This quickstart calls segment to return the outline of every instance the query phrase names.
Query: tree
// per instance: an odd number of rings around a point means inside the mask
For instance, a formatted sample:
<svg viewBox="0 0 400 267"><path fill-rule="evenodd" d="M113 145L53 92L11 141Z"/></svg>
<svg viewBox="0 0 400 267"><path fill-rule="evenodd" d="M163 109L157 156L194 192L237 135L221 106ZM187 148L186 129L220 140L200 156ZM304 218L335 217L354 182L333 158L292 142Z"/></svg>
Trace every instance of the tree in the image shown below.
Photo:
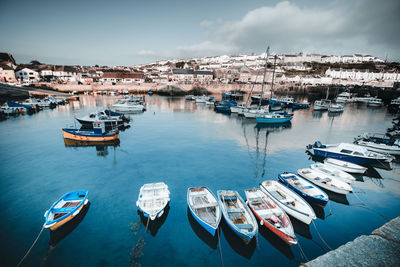
<svg viewBox="0 0 400 267"><path fill-rule="evenodd" d="M181 61L183 62L178 62L175 64L176 68L183 68L183 67L185 64L185 62Z"/></svg>
<svg viewBox="0 0 400 267"><path fill-rule="evenodd" d="M30 64L35 65L40 65L43 63L41 63L37 60L32 60L30 63Z"/></svg>

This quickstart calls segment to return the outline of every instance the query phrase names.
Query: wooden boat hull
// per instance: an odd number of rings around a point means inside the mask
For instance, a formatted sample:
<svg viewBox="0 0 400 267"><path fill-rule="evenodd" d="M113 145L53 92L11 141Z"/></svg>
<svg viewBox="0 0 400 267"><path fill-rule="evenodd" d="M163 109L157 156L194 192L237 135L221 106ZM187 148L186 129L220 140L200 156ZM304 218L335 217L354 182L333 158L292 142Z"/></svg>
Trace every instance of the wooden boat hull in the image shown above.
<svg viewBox="0 0 400 267"><path fill-rule="evenodd" d="M329 166L333 167L346 172L349 173L360 174L364 174L366 171L368 169L362 166L356 165L352 167L350 166L354 164L353 163L349 163L345 161L343 161L337 160L340 162L330 162L328 157L323 162ZM340 163L343 162L342 166L334 163ZM333 160L336 161L336 159Z"/></svg>
<svg viewBox="0 0 400 267"><path fill-rule="evenodd" d="M115 134L111 135L107 135L91 136L82 134L77 134L64 129L62 129L62 131L64 139L76 140L77 141L97 142L102 142L113 141L119 138L119 134L118 132Z"/></svg>
<svg viewBox="0 0 400 267"><path fill-rule="evenodd" d="M77 215L78 215L84 206L88 204L88 198L87 200L88 191L74 191L68 193L64 195L53 204L50 209L45 212L44 216L46 220L44 226L45 228L49 228L53 231L57 229L65 224L71 220ZM51 214L63 214L58 218L51 217ZM72 202L77 204L75 207L67 204L71 204ZM56 207L61 204L61 207Z"/></svg>
<svg viewBox="0 0 400 267"><path fill-rule="evenodd" d="M304 199L308 201L312 202L322 207L325 207L329 199L328 198L326 194L321 191L323 195L321 196L323 197L315 197L311 195L307 194L293 186L289 183L280 175L278 177L281 182L289 188L295 192L299 195Z"/></svg>
<svg viewBox="0 0 400 267"><path fill-rule="evenodd" d="M258 226L256 221L254 217L255 225L254 224L255 229L251 232L245 233L247 232L242 231L237 227L235 226L229 217L223 203L221 199L221 190L217 190L219 191L217 193L218 197L217 199L222 212L222 214L227 224L232 230L235 234L239 236L244 242L244 243L249 244L253 237L257 234L258 230ZM236 196L241 203L248 209L247 205L245 203L238 193L238 192L234 191L236 194ZM250 210L247 211L252 217L253 215Z"/></svg>
<svg viewBox="0 0 400 267"><path fill-rule="evenodd" d="M260 222L260 225L265 227L271 231L284 241L284 242L290 246L294 244L297 244L297 240L294 238L286 234L274 227L259 216L250 205L248 205L251 210L255 216ZM247 202L246 202L247 204L249 203Z"/></svg>
<svg viewBox="0 0 400 267"><path fill-rule="evenodd" d="M189 196L190 190L193 188L189 188L188 190L187 197L187 201L189 209L193 217L203 228L213 236L215 236L219 224L222 216L221 211L218 212L219 216L218 215L217 220L216 227L208 223L201 219L198 215L194 210L192 206L190 205ZM216 198L209 189L205 187L206 190L208 190L214 198L214 199L217 203L217 199ZM217 207L219 209L220 209L218 205Z"/></svg>
<svg viewBox="0 0 400 267"><path fill-rule="evenodd" d="M298 170L298 175L319 187L331 192L339 194L344 194L344 195L348 194L352 192L352 189L348 189L339 188L325 184L326 183L319 182L312 179L303 173L302 174L301 170ZM332 179L334 178L330 177L328 178ZM316 171L315 171L315 172L319 173ZM345 183L344 181L343 183Z"/></svg>
<svg viewBox="0 0 400 267"><path fill-rule="evenodd" d="M261 183L260 182L260 187L263 192L265 193L277 203L286 213L300 221L308 225L312 222L312 220L316 218L316 216L313 210L309 204L294 192L287 187L286 187L282 185L279 186L284 187L292 193L292 196L288 194L289 197L293 197L295 194L294 198L295 200L304 202L302 204L308 207L309 208L309 212L308 213L300 210L295 209L282 202L278 199L276 199L272 193ZM298 198L295 197L297 196Z"/></svg>

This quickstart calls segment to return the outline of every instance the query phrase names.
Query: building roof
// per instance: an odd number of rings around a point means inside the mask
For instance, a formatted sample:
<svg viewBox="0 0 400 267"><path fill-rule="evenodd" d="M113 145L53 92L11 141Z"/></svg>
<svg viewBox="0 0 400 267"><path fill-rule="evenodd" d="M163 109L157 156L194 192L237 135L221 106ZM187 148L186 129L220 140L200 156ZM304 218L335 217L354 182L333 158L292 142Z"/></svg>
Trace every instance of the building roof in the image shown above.
<svg viewBox="0 0 400 267"><path fill-rule="evenodd" d="M186 74L191 75L189 74L193 75L194 74L194 70L192 69L172 69L172 73L175 74Z"/></svg>
<svg viewBox="0 0 400 267"><path fill-rule="evenodd" d="M144 74L142 73L137 73L119 72L104 72L102 78L115 78L128 79L126 78L135 79L143 79Z"/></svg>
<svg viewBox="0 0 400 267"><path fill-rule="evenodd" d="M10 53L6 53L0 52L0 63L1 61L6 62L10 62L14 64L15 66L16 64L16 63L13 57Z"/></svg>

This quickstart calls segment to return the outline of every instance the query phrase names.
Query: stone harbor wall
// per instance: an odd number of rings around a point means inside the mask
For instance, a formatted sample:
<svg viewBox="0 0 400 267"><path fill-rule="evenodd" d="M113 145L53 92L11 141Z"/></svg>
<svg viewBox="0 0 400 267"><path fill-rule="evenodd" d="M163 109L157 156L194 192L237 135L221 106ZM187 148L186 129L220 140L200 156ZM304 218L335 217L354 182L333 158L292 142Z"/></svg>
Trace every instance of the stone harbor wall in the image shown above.
<svg viewBox="0 0 400 267"><path fill-rule="evenodd" d="M374 231L369 235L363 235L343 245L338 248L327 253L313 260L301 265L301 266L314 267L337 266L400 266L400 217L397 217Z"/></svg>

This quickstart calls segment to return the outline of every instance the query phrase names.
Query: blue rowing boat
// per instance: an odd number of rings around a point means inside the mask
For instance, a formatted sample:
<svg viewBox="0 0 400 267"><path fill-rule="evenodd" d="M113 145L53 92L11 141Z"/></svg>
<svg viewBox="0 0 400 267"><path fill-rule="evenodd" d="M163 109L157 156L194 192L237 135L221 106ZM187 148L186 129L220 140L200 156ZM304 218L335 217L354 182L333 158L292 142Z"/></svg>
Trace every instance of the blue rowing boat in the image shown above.
<svg viewBox="0 0 400 267"><path fill-rule="evenodd" d="M44 227L54 231L75 217L82 209L88 202L87 194L88 196L88 191L73 191L65 194L52 205L49 210L46 211L44 215L45 219L45 223Z"/></svg>
<svg viewBox="0 0 400 267"><path fill-rule="evenodd" d="M223 190L217 190L218 202L225 220L230 228L231 228L247 245L258 232L258 227L257 222L254 216L237 191Z"/></svg>
<svg viewBox="0 0 400 267"><path fill-rule="evenodd" d="M324 207L327 203L329 199L325 192L324 192L316 186L302 178L301 178L295 174L291 173L285 173L278 175L279 180L286 186L294 191L306 200L314 203L320 206Z"/></svg>
<svg viewBox="0 0 400 267"><path fill-rule="evenodd" d="M219 105L217 105L215 106L215 110L219 112L229 112L230 114L231 110L230 107L235 106L237 106L237 102L233 101L229 101L224 103L223 103Z"/></svg>
<svg viewBox="0 0 400 267"><path fill-rule="evenodd" d="M206 187L200 187L198 188L188 188L187 195L187 202L191 213L198 223L214 237L218 228L221 218L221 210L219 206L216 198L212 192Z"/></svg>

